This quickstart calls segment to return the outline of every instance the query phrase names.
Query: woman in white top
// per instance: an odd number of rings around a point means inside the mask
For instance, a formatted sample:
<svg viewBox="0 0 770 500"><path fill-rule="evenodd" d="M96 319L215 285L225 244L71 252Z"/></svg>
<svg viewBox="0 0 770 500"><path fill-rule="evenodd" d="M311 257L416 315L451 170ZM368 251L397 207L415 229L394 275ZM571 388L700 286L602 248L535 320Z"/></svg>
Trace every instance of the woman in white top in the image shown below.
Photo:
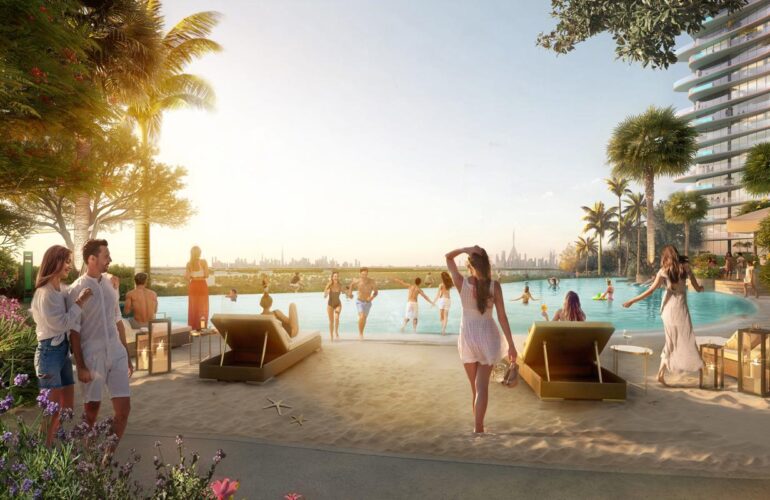
<svg viewBox="0 0 770 500"><path fill-rule="evenodd" d="M81 305L91 297L92 291L88 288L83 289L73 304L67 293L67 287L61 280L66 279L72 267L72 253L68 248L54 244L45 253L36 280L36 290L33 297L31 311L35 323L38 343L35 354L35 368L41 390L50 390L49 401L58 404L58 409L53 413L47 432L47 443L50 447L59 425L59 410L73 408L74 400L74 379L70 354L68 334L71 327L76 327L81 313Z"/></svg>

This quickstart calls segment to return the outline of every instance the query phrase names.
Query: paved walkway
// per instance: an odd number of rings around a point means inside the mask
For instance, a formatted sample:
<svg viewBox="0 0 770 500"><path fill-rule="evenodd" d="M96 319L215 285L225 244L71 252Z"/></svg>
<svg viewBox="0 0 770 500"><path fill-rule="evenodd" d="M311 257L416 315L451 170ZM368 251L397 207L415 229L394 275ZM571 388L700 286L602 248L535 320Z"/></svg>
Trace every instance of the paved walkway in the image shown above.
<svg viewBox="0 0 770 500"><path fill-rule="evenodd" d="M576 471L456 461L395 455L374 454L358 451L270 444L256 440L224 437L184 437L188 453L194 450L202 453L204 468L219 447L228 454L218 469L217 477L232 477L242 481L237 498L281 500L288 493L301 493L305 500L330 499L336 500L453 499L490 499L535 498L539 500L577 498L606 499L665 498L669 499L710 498L766 498L770 487L770 480L756 480L583 471ZM174 437L127 433L121 446L121 454L133 447L144 456L135 476L145 484L154 482L152 460L154 441L161 440L167 462L175 453Z"/></svg>

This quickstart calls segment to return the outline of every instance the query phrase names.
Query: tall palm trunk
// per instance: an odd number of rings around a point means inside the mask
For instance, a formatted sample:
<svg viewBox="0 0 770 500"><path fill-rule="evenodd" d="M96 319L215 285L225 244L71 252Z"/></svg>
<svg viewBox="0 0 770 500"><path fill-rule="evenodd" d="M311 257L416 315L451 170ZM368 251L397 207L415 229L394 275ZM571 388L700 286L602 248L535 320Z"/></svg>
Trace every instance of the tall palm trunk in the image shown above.
<svg viewBox="0 0 770 500"><path fill-rule="evenodd" d="M598 276L602 276L602 235L601 232L598 236Z"/></svg>
<svg viewBox="0 0 770 500"><path fill-rule="evenodd" d="M83 272L83 266L82 249L84 245L89 238L89 223L91 216L90 200L87 194L81 194L76 198L74 213L75 218L74 225L74 248L72 248L74 260L74 268L79 272Z"/></svg>
<svg viewBox="0 0 770 500"><path fill-rule="evenodd" d="M642 277L640 272L641 258L641 235L640 218L637 218L637 241L636 264L636 270L635 268L636 276L636 282L642 282Z"/></svg>
<svg viewBox="0 0 770 500"><path fill-rule="evenodd" d="M645 193L647 209L647 260L648 264L653 264L655 260L655 225L654 202L654 174L650 168L645 175Z"/></svg>
<svg viewBox="0 0 770 500"><path fill-rule="evenodd" d="M148 276L148 283L150 278L150 224L147 216L148 212L147 200L145 199L141 213L137 214L134 220L135 230L135 258L134 273L146 273ZM148 171L148 164L150 160L149 137L148 131L146 126L141 126L142 147L143 151L142 160L143 164L142 185L146 186Z"/></svg>
<svg viewBox="0 0 770 500"><path fill-rule="evenodd" d="M617 242L618 252L618 264L617 269L619 275L622 270L622 251L621 253L622 245L622 237L620 229L621 220L622 206L621 196L619 194L618 199L618 210L617 215L618 221L618 238Z"/></svg>
<svg viewBox="0 0 770 500"><path fill-rule="evenodd" d="M689 241L689 221L685 220L684 225L685 240L684 243L684 255L688 257Z"/></svg>
<svg viewBox="0 0 770 500"><path fill-rule="evenodd" d="M627 276L629 255L630 255L630 245L629 241L629 237L626 241L625 253L626 259L626 265L623 273L622 276Z"/></svg>
<svg viewBox="0 0 770 500"><path fill-rule="evenodd" d="M590 254L586 253L585 268L585 273L588 273L588 265L589 255Z"/></svg>

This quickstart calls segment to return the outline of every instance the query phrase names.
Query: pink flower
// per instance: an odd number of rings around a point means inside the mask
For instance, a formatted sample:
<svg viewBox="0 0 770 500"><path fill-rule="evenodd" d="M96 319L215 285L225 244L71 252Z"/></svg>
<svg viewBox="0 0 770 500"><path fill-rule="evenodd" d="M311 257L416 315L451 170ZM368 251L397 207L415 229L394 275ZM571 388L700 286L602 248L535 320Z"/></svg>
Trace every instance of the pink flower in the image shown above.
<svg viewBox="0 0 770 500"><path fill-rule="evenodd" d="M211 486L212 491L218 500L227 500L233 497L239 486L239 481L234 481L228 478L226 478L221 480L213 482Z"/></svg>
<svg viewBox="0 0 770 500"><path fill-rule="evenodd" d="M300 494L296 493L289 493L284 496L284 499L287 500L299 500L303 498L304 497Z"/></svg>

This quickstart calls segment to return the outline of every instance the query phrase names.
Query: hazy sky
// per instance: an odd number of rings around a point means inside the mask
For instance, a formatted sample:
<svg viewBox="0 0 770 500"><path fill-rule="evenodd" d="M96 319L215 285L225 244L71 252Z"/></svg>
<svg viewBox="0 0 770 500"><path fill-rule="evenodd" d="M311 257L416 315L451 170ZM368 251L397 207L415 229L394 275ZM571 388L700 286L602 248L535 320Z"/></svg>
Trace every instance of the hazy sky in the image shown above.
<svg viewBox="0 0 770 500"><path fill-rule="evenodd" d="M218 93L216 112L178 111L165 115L159 159L189 169L187 193L198 211L185 228L152 227L152 265L180 265L187 260L190 246L198 244L209 259L279 257L283 246L286 258L327 256L374 265L440 264L446 250L476 243L495 253L509 249L514 228L519 251L538 256L561 250L582 232L581 207L600 200L615 204L602 179L609 176L604 149L613 127L627 115L641 112L650 105L685 107L686 98L672 91L672 83L688 73L684 64L663 72L615 61L612 42L607 36L584 44L574 53L558 57L534 45L538 32L552 28L548 1L510 1L234 0L165 0L164 7L168 28L187 14L204 10L219 10L224 17L212 36L226 49L193 65L189 71L207 77ZM116 263L134 264L133 226L106 234ZM36 264L47 246L61 241L57 234L32 237L25 248L34 250ZM664 197L680 186L664 180L658 184L657 197Z"/></svg>

